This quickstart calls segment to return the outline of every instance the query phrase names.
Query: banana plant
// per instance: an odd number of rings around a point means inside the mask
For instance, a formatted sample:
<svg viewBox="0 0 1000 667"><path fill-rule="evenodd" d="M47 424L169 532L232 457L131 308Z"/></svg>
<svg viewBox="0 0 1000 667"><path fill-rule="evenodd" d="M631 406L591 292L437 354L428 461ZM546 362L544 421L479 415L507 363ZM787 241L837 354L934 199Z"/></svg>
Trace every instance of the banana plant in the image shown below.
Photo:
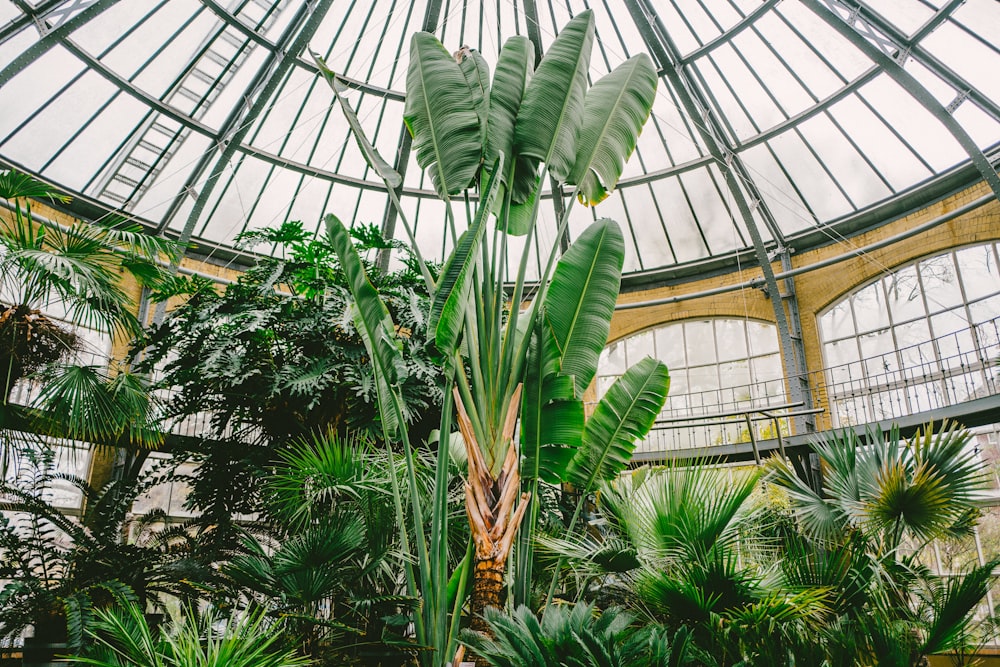
<svg viewBox="0 0 1000 667"><path fill-rule="evenodd" d="M624 261L624 241L617 223L604 218L592 224L560 259L558 246L532 248L544 183L552 180L573 189L554 238L562 238L575 201L595 206L613 190L653 105L657 73L646 54L631 58L587 89L595 21L589 9L570 20L536 68L531 43L523 37L509 38L501 50L493 79L483 56L466 47L452 56L432 34L416 33L411 42L404 121L411 132L416 158L444 203L454 248L435 281L426 266L421 269L433 298L428 322L448 377L433 506L412 508L415 535L403 537L415 552L407 576L413 593L425 601L415 622L418 639L434 650L424 656L425 664L442 664L454 656L462 596L449 597L446 501L449 441L454 413L468 459L465 493L472 538L471 555L451 577L451 590L462 590L465 578L472 576L471 628L488 631L483 611L501 604L509 557L524 516L533 516L538 481L571 481L587 488L623 469L637 437L647 431L666 397L667 369L656 360L643 361L616 384L585 423L582 395L595 377L598 356L606 343ZM409 461L413 451L401 415L399 348L391 318L368 281L340 220L328 215L328 231L352 286L355 322L378 369L378 393L386 439L399 439ZM369 164L383 181L415 250L415 234L396 193L402 180L364 136L352 107L343 99L345 85L317 58ZM543 258L532 298L525 297L529 257ZM518 562L530 562L531 530L520 540ZM510 236L527 235L520 257L508 249ZM455 213L464 209L468 219L460 236ZM421 518L429 508L431 536L425 535ZM476 202L475 209L453 206L454 201ZM411 465L407 466L407 484L415 484ZM523 597L523 586L515 586L515 597Z"/></svg>

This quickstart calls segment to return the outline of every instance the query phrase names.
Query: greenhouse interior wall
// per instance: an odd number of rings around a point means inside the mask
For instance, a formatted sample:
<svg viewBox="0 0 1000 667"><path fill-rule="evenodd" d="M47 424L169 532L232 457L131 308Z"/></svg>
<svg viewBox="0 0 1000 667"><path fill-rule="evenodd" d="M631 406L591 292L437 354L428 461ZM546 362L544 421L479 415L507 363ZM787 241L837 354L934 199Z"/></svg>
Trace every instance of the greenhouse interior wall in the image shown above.
<svg viewBox="0 0 1000 667"><path fill-rule="evenodd" d="M715 361L717 379L695 384L700 391L689 391L688 383L675 382L662 415L663 420L636 449L636 464L684 460L743 461L732 465L749 465L750 437L743 419L773 405L778 418L753 421L763 456L776 453L775 429L781 429L790 446L811 441L819 432L851 426L883 428L902 417L917 425L941 418L940 408L954 408L947 414L961 422L970 408L976 411L974 446L991 471L991 491L980 498L985 513L972 541L935 545L933 568L944 574L987 559L1000 551L1000 402L1000 375L993 364L1000 355L1000 272L997 261L1000 238L1000 202L994 200L924 232L865 253L862 249L950 213L989 194L982 183L839 242L791 255L793 269L836 258L843 260L794 276L813 409L809 433L795 432L794 407L787 407L787 377L782 370L770 296L758 287L742 287L723 294L696 296L704 292L760 280L760 268L750 267L722 275L623 290L620 305L673 300L669 303L621 309L615 315L596 384L589 390L592 402L617 375L609 358L632 341L642 340L636 358L652 353L668 363L675 375L685 370L682 325L729 331L758 331L747 344L715 335L717 349L734 348L725 361ZM952 263L939 278L952 286L954 303L938 304L938 311L962 306L957 326L908 340L904 346L886 343L839 365L830 362L820 325L825 314L879 281L919 262L973 250L983 254L982 262L968 270L975 270L975 294L959 283ZM907 367L900 348L930 344L938 355L928 378L927 359L918 360L910 385L926 388L976 375L964 391L917 409L904 405L873 408L872 397L902 386ZM115 462L114 450L62 448L60 468L95 479L108 479ZM180 270L225 282L237 280L244 257L236 256L226 262L192 255L184 258ZM176 483L154 489L135 511L161 505L179 522L191 515L183 506L185 485ZM848 387L850 397L867 401L868 411L853 413L831 408L830 386ZM127 352L128 340L105 340L95 345L94 358L120 358ZM77 218L45 203L35 203L36 217L67 226ZM865 361L877 360L887 370L885 355L900 365L887 379L866 370ZM197 435L204 421L188 420L172 427L178 435ZM83 498L56 490L55 501L71 512ZM30 383L16 389L15 403L30 400ZM756 344L769 364L749 366ZM141 289L133 280L123 285L138 303ZM997 583L987 602L990 611L1000 599L1000 587ZM889 305L877 304L868 313L885 316ZM982 665L1000 661L986 648ZM743 363L740 373L724 367L727 362ZM856 377L844 384L839 375L853 370ZM703 348L706 336L687 334ZM967 403L975 398L990 402L984 407ZM742 384L731 382L734 377L753 380Z"/></svg>

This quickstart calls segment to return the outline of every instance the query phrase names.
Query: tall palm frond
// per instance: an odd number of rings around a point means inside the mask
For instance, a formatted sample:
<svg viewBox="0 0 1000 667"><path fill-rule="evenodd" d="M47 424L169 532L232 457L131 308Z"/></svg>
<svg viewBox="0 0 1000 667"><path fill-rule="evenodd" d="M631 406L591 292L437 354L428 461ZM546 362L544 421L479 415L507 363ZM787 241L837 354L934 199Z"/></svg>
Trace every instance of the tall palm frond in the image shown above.
<svg viewBox="0 0 1000 667"><path fill-rule="evenodd" d="M16 380L44 364L25 363L39 347L38 337L49 339L51 351L43 362L55 361L72 349L71 326L79 325L113 335L131 335L141 331L132 297L122 286L122 273L130 274L141 284L155 284L165 273L157 263L177 256L178 248L173 241L145 234L138 226L117 222L110 224L75 222L68 226L42 222L33 218L30 198L67 199L50 187L14 171L0 172L0 196L13 204L13 214L0 219L0 294L4 294L5 303L0 303L0 364L4 377L2 385L5 399ZM56 307L69 325L57 323L41 311Z"/></svg>
<svg viewBox="0 0 1000 667"><path fill-rule="evenodd" d="M969 525L970 513L975 513L974 495L984 487L983 466L970 446L970 434L954 425L945 425L939 429L925 428L908 440L901 439L897 429L870 437L864 444L851 429L813 446L824 467L823 495L818 494L804 483L785 462L775 461L771 479L787 490L803 529L815 539L837 542L853 530L860 530L879 542L886 551L895 551L910 537L922 543Z"/></svg>

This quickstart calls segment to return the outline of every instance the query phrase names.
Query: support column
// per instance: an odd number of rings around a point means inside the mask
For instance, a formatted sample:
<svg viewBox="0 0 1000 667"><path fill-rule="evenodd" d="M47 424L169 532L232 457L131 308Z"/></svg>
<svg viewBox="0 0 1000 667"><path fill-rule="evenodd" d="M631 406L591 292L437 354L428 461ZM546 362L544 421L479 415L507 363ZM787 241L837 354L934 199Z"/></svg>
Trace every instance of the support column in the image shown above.
<svg viewBox="0 0 1000 667"><path fill-rule="evenodd" d="M402 201L402 195L412 144L412 137L404 122L400 131L394 167L401 177L400 184L395 191L397 200ZM391 198L387 197L386 206L381 227L381 232L384 238L390 239L394 238L398 212ZM442 4L441 0L430 0L427 5L421 29L426 32L434 32L439 20ZM384 273L388 271L391 254L391 248L378 251L377 264Z"/></svg>
<svg viewBox="0 0 1000 667"><path fill-rule="evenodd" d="M801 402L805 408L812 408L804 357L796 351L785 303L794 301L794 290L789 291L785 299L779 289L767 250L753 215L755 209L760 212L771 233L780 247L784 246L779 229L733 146L728 144L722 131L722 126L704 95L682 61L677 48L648 0L625 0L625 4L644 40L698 131L701 138L723 175L729 191L750 236L757 260L762 270L766 292L771 298L779 337L782 360L788 383L789 399L793 402ZM809 432L813 426L802 417L795 417L795 430L797 434ZM748 198L740 186L742 180L752 199ZM798 309L792 304L793 312Z"/></svg>

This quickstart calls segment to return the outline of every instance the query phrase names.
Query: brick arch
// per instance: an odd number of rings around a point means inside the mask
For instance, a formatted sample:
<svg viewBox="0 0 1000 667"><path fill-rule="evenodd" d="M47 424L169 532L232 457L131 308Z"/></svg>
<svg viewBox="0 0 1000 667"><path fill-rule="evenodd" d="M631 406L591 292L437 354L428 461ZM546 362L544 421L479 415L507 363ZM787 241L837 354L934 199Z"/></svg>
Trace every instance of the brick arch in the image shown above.
<svg viewBox="0 0 1000 667"><path fill-rule="evenodd" d="M613 319L608 344L650 329L669 324L702 319L732 319L757 321L775 325L775 318L773 308L769 300L760 289L746 288L731 293L632 310L617 311ZM642 295L637 300L656 297ZM756 276L759 271L752 276L744 276L745 280ZM699 284L697 289L702 289L703 285Z"/></svg>
<svg viewBox="0 0 1000 667"><path fill-rule="evenodd" d="M825 268L803 274L795 278L801 313L816 316L855 291L862 288L876 279L905 265L952 250L1000 240L1000 202L995 201L983 207L918 235L879 249L863 257L852 258ZM861 247L893 235L957 208L978 194L974 188L850 240L851 247ZM804 253L794 261L795 266L804 266L847 251L844 244L840 243Z"/></svg>

